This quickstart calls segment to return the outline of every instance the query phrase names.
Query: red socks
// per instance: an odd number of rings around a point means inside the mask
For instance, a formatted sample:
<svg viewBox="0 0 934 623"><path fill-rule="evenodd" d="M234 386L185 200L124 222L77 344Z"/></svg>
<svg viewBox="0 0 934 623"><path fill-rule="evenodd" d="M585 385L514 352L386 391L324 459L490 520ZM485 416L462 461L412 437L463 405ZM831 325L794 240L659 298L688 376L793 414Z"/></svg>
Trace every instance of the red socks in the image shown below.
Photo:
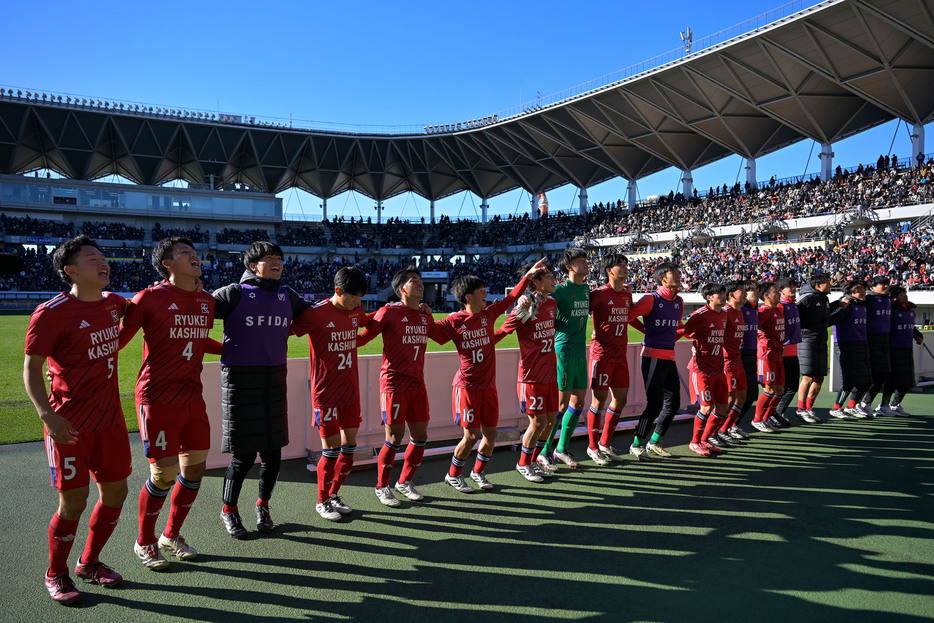
<svg viewBox="0 0 934 623"><path fill-rule="evenodd" d="M610 447L610 441L614 433L619 422L620 416L618 412L608 409L606 413L606 420L603 427L602 435L599 443L605 447Z"/></svg>
<svg viewBox="0 0 934 623"><path fill-rule="evenodd" d="M814 397L808 396L806 400L806 406L805 408L810 411L813 407L815 399Z"/></svg>
<svg viewBox="0 0 934 623"><path fill-rule="evenodd" d="M534 448L530 448L524 445L521 446L519 461L518 462L518 466L528 466L533 462Z"/></svg>
<svg viewBox="0 0 934 623"><path fill-rule="evenodd" d="M72 548L78 524L77 520L72 521L63 519L56 512L50 521L48 533L49 545L49 567L48 574L52 576L68 572L68 566L67 559Z"/></svg>
<svg viewBox="0 0 934 623"><path fill-rule="evenodd" d="M410 441L405 453L403 468L399 478L400 482L410 482L421 463L425 450L426 442L422 442Z"/></svg>
<svg viewBox="0 0 934 623"><path fill-rule="evenodd" d="M380 451L378 458L378 478L376 487L381 488L389 486L393 465L398 451L400 447L385 440L384 445Z"/></svg>
<svg viewBox="0 0 934 623"><path fill-rule="evenodd" d="M168 495L170 489L160 489L156 487L150 478L146 482L140 493L138 507L139 528L138 541L139 545L148 545L156 543L155 526L161 510Z"/></svg>
<svg viewBox="0 0 934 623"><path fill-rule="evenodd" d="M342 446L335 468L336 474L329 493L328 497L337 494L342 484L348 477L353 465L356 446Z"/></svg>
<svg viewBox="0 0 934 623"><path fill-rule="evenodd" d="M488 463L492 456L483 454L478 451L474 469L473 471L478 474L484 471Z"/></svg>
<svg viewBox="0 0 934 623"><path fill-rule="evenodd" d="M592 406L588 412L587 420L589 444L589 448L596 450L598 441L597 436L601 430L602 416L602 412L597 411L596 412Z"/></svg>
<svg viewBox="0 0 934 623"><path fill-rule="evenodd" d="M692 443L700 443L703 439L703 434L705 426L705 420L701 419L700 415L695 415L693 423Z"/></svg>
<svg viewBox="0 0 934 623"><path fill-rule="evenodd" d="M101 551L115 530L122 508L116 508L105 506L98 501L92 513L89 524L89 533L85 549L80 558L82 563L92 563L97 561Z"/></svg>
<svg viewBox="0 0 934 623"><path fill-rule="evenodd" d="M715 433L719 430L720 426L725 419L721 417L714 411L709 414L703 434L703 440L707 440Z"/></svg>
<svg viewBox="0 0 934 623"><path fill-rule="evenodd" d="M769 408L774 397L775 396L769 393L763 392L758 398L756 402L755 418L754 419L755 422L762 422L768 418Z"/></svg>
<svg viewBox="0 0 934 623"><path fill-rule="evenodd" d="M339 451L329 449L323 451L321 456L318 461L316 470L318 491L318 502L322 503L329 498L331 487L334 481Z"/></svg>
<svg viewBox="0 0 934 623"><path fill-rule="evenodd" d="M172 494L170 512L166 527L164 534L167 538L173 539L178 537L183 523L189 513L200 488L201 481L190 481L179 475Z"/></svg>

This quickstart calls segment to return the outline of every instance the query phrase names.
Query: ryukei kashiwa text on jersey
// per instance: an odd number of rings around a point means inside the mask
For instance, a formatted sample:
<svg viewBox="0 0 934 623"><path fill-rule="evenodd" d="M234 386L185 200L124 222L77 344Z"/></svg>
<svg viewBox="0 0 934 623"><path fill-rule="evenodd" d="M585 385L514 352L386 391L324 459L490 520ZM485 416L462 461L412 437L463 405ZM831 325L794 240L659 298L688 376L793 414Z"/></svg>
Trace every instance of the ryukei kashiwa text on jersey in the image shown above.
<svg viewBox="0 0 934 623"><path fill-rule="evenodd" d="M356 343L358 328L366 320L362 308L339 310L329 299L313 307L306 309L292 324L292 333L298 336L309 335L312 382L312 402L315 409L350 404L359 404L359 390Z"/></svg>
<svg viewBox="0 0 934 623"><path fill-rule="evenodd" d="M100 301L84 302L64 293L37 307L30 319L25 346L25 354L47 358L49 371L52 377L49 403L56 413L67 420L80 432L91 432L124 422L119 395L117 368L120 322L128 304L126 298L106 291Z"/></svg>
<svg viewBox="0 0 934 623"><path fill-rule="evenodd" d="M138 404L159 405L185 404L193 400L202 400L201 373L205 342L213 325L215 302L213 296L203 292L187 292L165 281L157 285L138 292L127 310L120 336L121 347L129 342L141 327L144 333L143 359L136 387L136 400Z"/></svg>

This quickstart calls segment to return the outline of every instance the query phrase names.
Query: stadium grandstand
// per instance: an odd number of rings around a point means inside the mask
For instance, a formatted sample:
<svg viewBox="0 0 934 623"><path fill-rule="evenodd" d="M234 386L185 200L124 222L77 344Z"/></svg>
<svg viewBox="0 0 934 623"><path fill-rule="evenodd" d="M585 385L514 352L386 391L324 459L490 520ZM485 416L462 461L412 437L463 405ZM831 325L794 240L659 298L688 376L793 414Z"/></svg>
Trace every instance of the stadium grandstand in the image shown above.
<svg viewBox="0 0 934 623"><path fill-rule="evenodd" d="M369 306L390 296L389 277L398 267L413 263L426 272L426 296L439 310L452 308L446 286L460 274L477 273L499 294L514 280L516 267L537 253L554 257L569 245L584 246L597 258L610 249L632 256L634 288L645 289L648 266L669 256L681 262L692 288L708 277L806 275L818 269L833 274L837 282L850 277L883 274L913 289L931 288L932 161L924 149L924 124L934 119L934 98L918 85L934 62L934 37L916 24L927 23L918 4L906 1L794 1L759 19L528 107L472 120L389 134L281 127L246 115L220 115L0 88L0 230L6 250L24 260L22 268L0 278L0 305L26 310L60 287L50 276L48 252L59 242L80 232L101 240L114 260L113 289L130 292L156 278L146 259L153 244L166 235L183 235L194 241L205 263L205 285L212 290L240 277L240 251L255 239L280 243L288 257L286 279L310 298L326 295L335 266L351 263L365 270L370 280ZM846 169L834 162L833 143L895 119L911 128L912 154L890 155ZM534 197L568 183L579 188L579 211L488 217L489 198L519 188ZM820 146L820 175L783 180L757 178L756 159L806 139ZM699 191L693 187L692 170L731 155L745 158L746 181ZM321 221L285 220L279 192L295 186L322 199ZM430 216L414 222L382 218L382 201L408 191L430 201ZM376 218L328 218L326 201L351 190L376 200ZM435 215L435 201L464 191L482 200L479 220ZM680 188L638 202L638 179L671 167L682 171ZM614 177L629 181L629 195L589 202L587 188ZM110 175L133 184L102 183Z"/></svg>

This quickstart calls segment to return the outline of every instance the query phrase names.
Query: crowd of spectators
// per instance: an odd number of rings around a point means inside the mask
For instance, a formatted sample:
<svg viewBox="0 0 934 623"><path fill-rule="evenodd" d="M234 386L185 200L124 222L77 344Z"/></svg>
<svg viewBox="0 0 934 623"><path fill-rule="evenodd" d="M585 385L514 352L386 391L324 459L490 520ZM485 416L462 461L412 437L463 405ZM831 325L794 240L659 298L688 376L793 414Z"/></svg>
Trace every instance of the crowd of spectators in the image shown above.
<svg viewBox="0 0 934 623"><path fill-rule="evenodd" d="M653 255L648 257L632 255L629 262L630 280L635 291L647 291L653 288L652 273L661 261L672 261L681 266L684 291L696 291L706 281L722 282L734 279L776 279L782 277L792 277L802 282L817 272L831 274L832 285L836 287L851 279L865 279L878 275L888 276L892 283L914 289L929 289L934 287L934 228L927 226L908 230L895 223L880 227L875 225L844 234L812 246L793 246L763 249L742 245L701 245L676 251L670 256ZM591 285L602 284L601 250L591 254Z"/></svg>
<svg viewBox="0 0 934 623"><path fill-rule="evenodd" d="M143 241L146 232L141 228L118 222L93 222L85 221L81 227L81 233L94 239L103 240L120 240Z"/></svg>
<svg viewBox="0 0 934 623"><path fill-rule="evenodd" d="M284 232L280 233L277 237L279 245L284 247L291 246L321 247L326 245L326 236L323 226L304 224L298 227L287 226Z"/></svg>
<svg viewBox="0 0 934 623"><path fill-rule="evenodd" d="M185 237L196 243L205 243L209 242L209 235L207 231L202 230L200 225L195 225L195 229L168 228L170 229L163 228L157 221L152 229L152 241L158 241L167 237Z"/></svg>
<svg viewBox="0 0 934 623"><path fill-rule="evenodd" d="M251 229L243 230L229 229L225 228L217 233L217 242L220 244L241 244L248 246L256 241L269 241L270 237L269 232L264 229Z"/></svg>
<svg viewBox="0 0 934 623"><path fill-rule="evenodd" d="M31 236L53 238L70 238L75 236L74 224L59 221L35 219L28 216L24 217L11 217L0 213L0 235Z"/></svg>

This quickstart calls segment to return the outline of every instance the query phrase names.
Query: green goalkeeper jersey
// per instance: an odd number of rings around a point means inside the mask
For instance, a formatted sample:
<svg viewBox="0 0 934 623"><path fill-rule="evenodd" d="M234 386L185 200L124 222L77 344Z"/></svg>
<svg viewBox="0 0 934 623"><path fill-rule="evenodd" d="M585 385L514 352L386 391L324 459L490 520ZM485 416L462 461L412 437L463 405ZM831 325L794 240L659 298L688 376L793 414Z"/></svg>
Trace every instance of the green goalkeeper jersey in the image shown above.
<svg viewBox="0 0 934 623"><path fill-rule="evenodd" d="M590 286L586 283L578 285L569 280L556 286L555 291L551 296L557 301L557 316L555 328L555 342L556 352L559 356L570 357L586 358L586 334L589 311L589 304Z"/></svg>

